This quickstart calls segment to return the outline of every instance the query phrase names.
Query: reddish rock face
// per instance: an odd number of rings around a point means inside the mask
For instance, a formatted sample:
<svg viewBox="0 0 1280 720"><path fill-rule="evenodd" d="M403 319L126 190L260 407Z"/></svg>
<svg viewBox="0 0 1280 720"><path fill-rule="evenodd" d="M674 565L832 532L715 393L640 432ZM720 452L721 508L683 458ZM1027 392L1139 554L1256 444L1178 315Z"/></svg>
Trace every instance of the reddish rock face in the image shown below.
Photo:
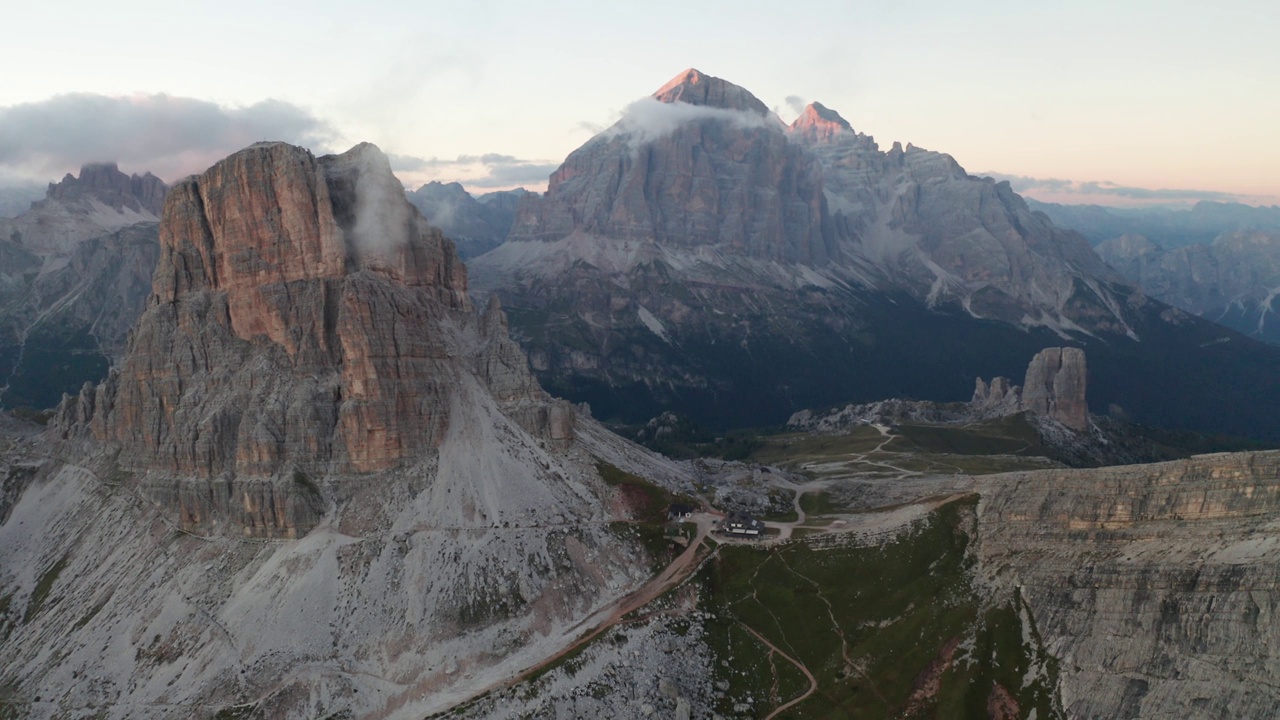
<svg viewBox="0 0 1280 720"><path fill-rule="evenodd" d="M824 106L820 103L814 102L809 104L790 126L789 133L808 142L826 142L846 133L854 134L852 127L839 113Z"/></svg>
<svg viewBox="0 0 1280 720"><path fill-rule="evenodd" d="M770 113L765 104L745 89L721 79L703 74L696 69L690 68L676 76L652 95L655 99L664 103L682 102L690 105L749 112L764 116Z"/></svg>
<svg viewBox="0 0 1280 720"><path fill-rule="evenodd" d="M270 476L289 466L317 476L330 472L368 472L390 468L439 444L448 425L453 390L466 375L477 376L504 404L521 406L512 417L553 441L572 437L572 420L551 409L510 339L499 307L475 318L466 295L466 273L450 242L409 205L383 154L367 143L339 156L316 158L304 149L277 143L255 145L218 163L202 175L177 184L165 204L161 232L161 255L150 299L119 372L64 408L64 428L91 426L98 440L119 442L132 467L206 477L233 475Z"/></svg>

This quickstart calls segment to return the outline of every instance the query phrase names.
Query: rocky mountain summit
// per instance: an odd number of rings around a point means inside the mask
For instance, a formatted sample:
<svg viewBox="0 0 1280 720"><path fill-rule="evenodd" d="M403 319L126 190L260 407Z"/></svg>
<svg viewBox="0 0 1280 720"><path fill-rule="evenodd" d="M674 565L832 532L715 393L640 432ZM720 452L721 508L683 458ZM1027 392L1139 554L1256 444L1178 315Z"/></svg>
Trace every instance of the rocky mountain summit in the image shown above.
<svg viewBox="0 0 1280 720"><path fill-rule="evenodd" d="M69 174L61 182L49 185L45 198L14 219L0 219L0 405L45 408L55 405L62 393L103 377L111 363L122 359L126 334L143 309L159 252L157 220L167 186L152 174L126 176L113 164L85 164L78 178Z"/></svg>
<svg viewBox="0 0 1280 720"><path fill-rule="evenodd" d="M16 218L0 218L0 241L8 241L40 256L65 257L82 241L140 223L158 221L161 204L166 192L166 186L160 179L149 173L142 175L124 175L115 163L91 163L83 166L78 177L68 174L59 182L49 184L44 200L33 203L31 209Z"/></svg>
<svg viewBox="0 0 1280 720"><path fill-rule="evenodd" d="M887 152L830 108L814 103L788 128L742 87L691 69L629 107L618 122L574 151L551 177L548 192L523 199L507 242L469 262L476 291L499 293L541 382L558 395L590 403L600 417L638 423L670 409L709 428L777 424L799 409L890 397L967 401L978 373L1021 374L1027 358L1046 347L1068 344L1088 350L1094 408L1117 407L1149 425L1280 438L1280 420L1238 408L1253 405L1257 387L1280 403L1280 388L1266 380L1280 370L1280 353L1152 299L1097 257L1083 236L1060 228L1032 209L1005 183L969 175L951 156L895 143ZM1185 378L1216 375L1212 388Z"/></svg>
<svg viewBox="0 0 1280 720"><path fill-rule="evenodd" d="M0 685L27 717L54 717L91 708L107 717L211 716L220 713L297 719L342 710L361 717L423 717L537 663L566 645L582 621L649 579L649 565L621 491L603 481L600 470L679 488L690 484L687 471L618 438L538 388L496 302L476 314L467 295L467 274L451 243L409 204L384 155L370 144L324 158L278 142L245 149L172 188L163 207L160 257L146 310L131 335L125 360L105 381L63 401L46 434L8 454L0 511L0 595L8 609L0 625Z"/></svg>
<svg viewBox="0 0 1280 720"><path fill-rule="evenodd" d="M855 132L837 113L817 104L809 106L788 130L791 137L809 150L822 166L826 189L837 224L844 228L850 241L846 253L886 276L886 280L932 306L954 300L973 315L1025 326L1043 326L1061 330L1132 334L1123 306L1124 280L1098 259L1083 236L1060 229L1033 211L1006 184L968 175L951 156L910 146L881 152L873 138Z"/></svg>
<svg viewBox="0 0 1280 720"><path fill-rule="evenodd" d="M1280 344L1280 326L1269 322L1278 308L1275 300L1280 291L1280 231L1237 230L1221 234L1209 244L1194 244L1168 250L1142 235L1125 235L1104 241L1097 246L1097 252L1109 264L1152 296L1171 305L1222 324L1245 334L1272 344Z"/></svg>
<svg viewBox="0 0 1280 720"><path fill-rule="evenodd" d="M625 253L654 254L662 250L723 250L745 257L786 262L824 263L834 250L835 235L826 212L821 179L799 148L789 143L775 117L749 91L691 69L658 90L652 97L632 105L621 121L574 152L551 177L546 196L530 196L519 209L508 240L514 245L483 264L486 268L526 243L548 243L556 247L585 243L608 246ZM627 271L635 258L619 258Z"/></svg>

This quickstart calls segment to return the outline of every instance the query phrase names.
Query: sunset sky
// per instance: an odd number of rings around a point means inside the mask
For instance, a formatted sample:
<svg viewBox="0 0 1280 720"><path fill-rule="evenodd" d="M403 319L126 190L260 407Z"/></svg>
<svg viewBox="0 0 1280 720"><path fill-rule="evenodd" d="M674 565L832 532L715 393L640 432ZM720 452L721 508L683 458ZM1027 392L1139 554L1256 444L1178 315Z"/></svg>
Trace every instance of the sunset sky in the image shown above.
<svg viewBox="0 0 1280 720"><path fill-rule="evenodd" d="M744 86L790 122L797 102L820 100L887 147L896 140L952 154L970 172L1011 176L1032 195L1048 199L1118 203L1236 198L1254 204L1280 203L1280 92L1280 58L1273 35L1280 26L1280 4L1259 2L1012 2L682 2L386 2L356 11L352 2L89 2L66 1L5 8L6 42L0 45L0 181L27 176L47 181L89 160L117 160L126 171L152 170L168 180L198 170L240 146L262 139L284 139L327 153L369 139L394 156L400 178L413 187L427 179L460 180L476 191L519 184L543 190L548 172L630 103L689 66Z"/></svg>

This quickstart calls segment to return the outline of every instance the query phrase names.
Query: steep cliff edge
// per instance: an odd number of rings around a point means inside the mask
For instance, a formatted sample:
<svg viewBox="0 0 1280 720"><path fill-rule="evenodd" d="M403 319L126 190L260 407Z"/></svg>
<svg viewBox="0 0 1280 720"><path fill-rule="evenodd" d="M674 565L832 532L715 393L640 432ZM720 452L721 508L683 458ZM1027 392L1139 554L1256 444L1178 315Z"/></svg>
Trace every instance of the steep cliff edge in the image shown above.
<svg viewBox="0 0 1280 720"><path fill-rule="evenodd" d="M60 427L90 427L98 440L119 442L133 469L151 469L210 477L226 473L271 476L289 462L308 473L384 470L439 444L448 426L449 389L466 368L450 354L470 329L465 270L448 241L405 201L385 159L372 145L359 146L343 155L316 159L304 150L281 144L263 144L241 152L174 188L166 205L153 297L118 374L77 402L66 404ZM521 389L531 398L539 392L526 372Z"/></svg>
<svg viewBox="0 0 1280 720"><path fill-rule="evenodd" d="M113 718L193 716L300 718L347 711L351 716L418 718L459 701L561 650L580 629L581 621L646 580L651 566L617 490L600 477L604 463L671 487L689 484L686 471L614 436L538 388L496 302L477 315L465 295L466 274L450 243L409 206L383 155L369 144L326 158L284 144L259 144L176 186L164 205L160 259L147 309L131 336L126 360L106 381L65 399L47 434L10 452L0 479L0 676L6 704L33 718L91 711Z"/></svg>
<svg viewBox="0 0 1280 720"><path fill-rule="evenodd" d="M1035 624L1049 651L1059 659L1064 703L1070 717L1270 717L1280 702L1276 679L1280 674L1280 636L1275 631L1280 595L1280 523L1280 453L1262 453L1200 456L1186 461L1083 471L1044 471L987 478L980 487L978 557L990 583L1020 593L1034 614Z"/></svg>

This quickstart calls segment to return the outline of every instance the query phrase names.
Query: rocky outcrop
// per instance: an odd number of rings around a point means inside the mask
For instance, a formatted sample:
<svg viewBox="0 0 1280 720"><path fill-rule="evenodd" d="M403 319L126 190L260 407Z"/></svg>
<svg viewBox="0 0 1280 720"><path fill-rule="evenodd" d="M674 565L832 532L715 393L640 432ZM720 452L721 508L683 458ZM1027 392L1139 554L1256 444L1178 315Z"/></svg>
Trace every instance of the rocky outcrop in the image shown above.
<svg viewBox="0 0 1280 720"><path fill-rule="evenodd" d="M466 272L448 240L407 203L383 155L370 145L360 145L345 154L316 158L301 148L275 143L254 145L173 188L165 205L160 256L149 306L135 330L126 359L104 384L64 404L57 426L68 436L89 428L98 440L119 443L132 468L208 478L225 476L277 477L295 470L318 477L330 471L367 472L390 469L439 445L448 428L458 377L475 372L530 430L560 444L572 439L572 411L549 400L529 374L522 354L506 335L505 319L497 306L476 320L466 295Z"/></svg>
<svg viewBox="0 0 1280 720"><path fill-rule="evenodd" d="M146 212L159 216L167 189L164 182L149 172L142 175L126 175L119 170L117 163L91 163L82 166L79 177L68 174L58 183L49 185L47 195L48 199L66 202L88 199L96 200L119 212L128 209L138 213Z"/></svg>
<svg viewBox="0 0 1280 720"><path fill-rule="evenodd" d="M993 377L989 386L982 377L975 379L975 389L970 405L979 412L985 415L992 415L1001 416L1015 413L1023 410L1021 392L1021 387L1011 385L1007 377Z"/></svg>
<svg viewBox="0 0 1280 720"><path fill-rule="evenodd" d="M1082 430L1088 428L1088 408L1085 396L1087 374L1084 351L1078 348L1048 348L1035 356L1029 364L1021 395L1022 406L1029 411L1049 417L1075 430Z"/></svg>
<svg viewBox="0 0 1280 720"><path fill-rule="evenodd" d="M1062 701L1069 717L1194 718L1271 716L1280 700L1275 679L1280 670L1272 658L1280 656L1280 636L1275 631L1280 590L1274 518L1280 506L1280 455L1273 453L1202 456L1172 463L1081 471L1045 471L993 477L984 481L979 509L977 557L993 585L1018 592L1032 612L1036 630L1060 665Z"/></svg>
<svg viewBox="0 0 1280 720"><path fill-rule="evenodd" d="M1088 406L1086 399L1087 370L1084 351L1079 348L1067 347L1063 348L1046 348L1033 357L1027 368L1023 386L1013 386L1006 377L994 377L989 385L980 377L976 379L971 406L985 417L995 417L1026 411L1051 419L1077 431L1089 428Z"/></svg>
<svg viewBox="0 0 1280 720"><path fill-rule="evenodd" d="M1087 373L1084 350L1069 348L1046 348L1033 357L1027 369L1023 386L1012 385L1008 378L996 376L988 383L981 377L976 378L972 399L967 403L946 403L897 399L888 399L866 404L852 405L826 413L804 410L793 414L787 422L788 427L821 432L842 431L859 424L910 421L933 423L971 423L986 419L1003 417L1023 412L1029 412L1078 432L1090 429L1088 408L1085 396Z"/></svg>

